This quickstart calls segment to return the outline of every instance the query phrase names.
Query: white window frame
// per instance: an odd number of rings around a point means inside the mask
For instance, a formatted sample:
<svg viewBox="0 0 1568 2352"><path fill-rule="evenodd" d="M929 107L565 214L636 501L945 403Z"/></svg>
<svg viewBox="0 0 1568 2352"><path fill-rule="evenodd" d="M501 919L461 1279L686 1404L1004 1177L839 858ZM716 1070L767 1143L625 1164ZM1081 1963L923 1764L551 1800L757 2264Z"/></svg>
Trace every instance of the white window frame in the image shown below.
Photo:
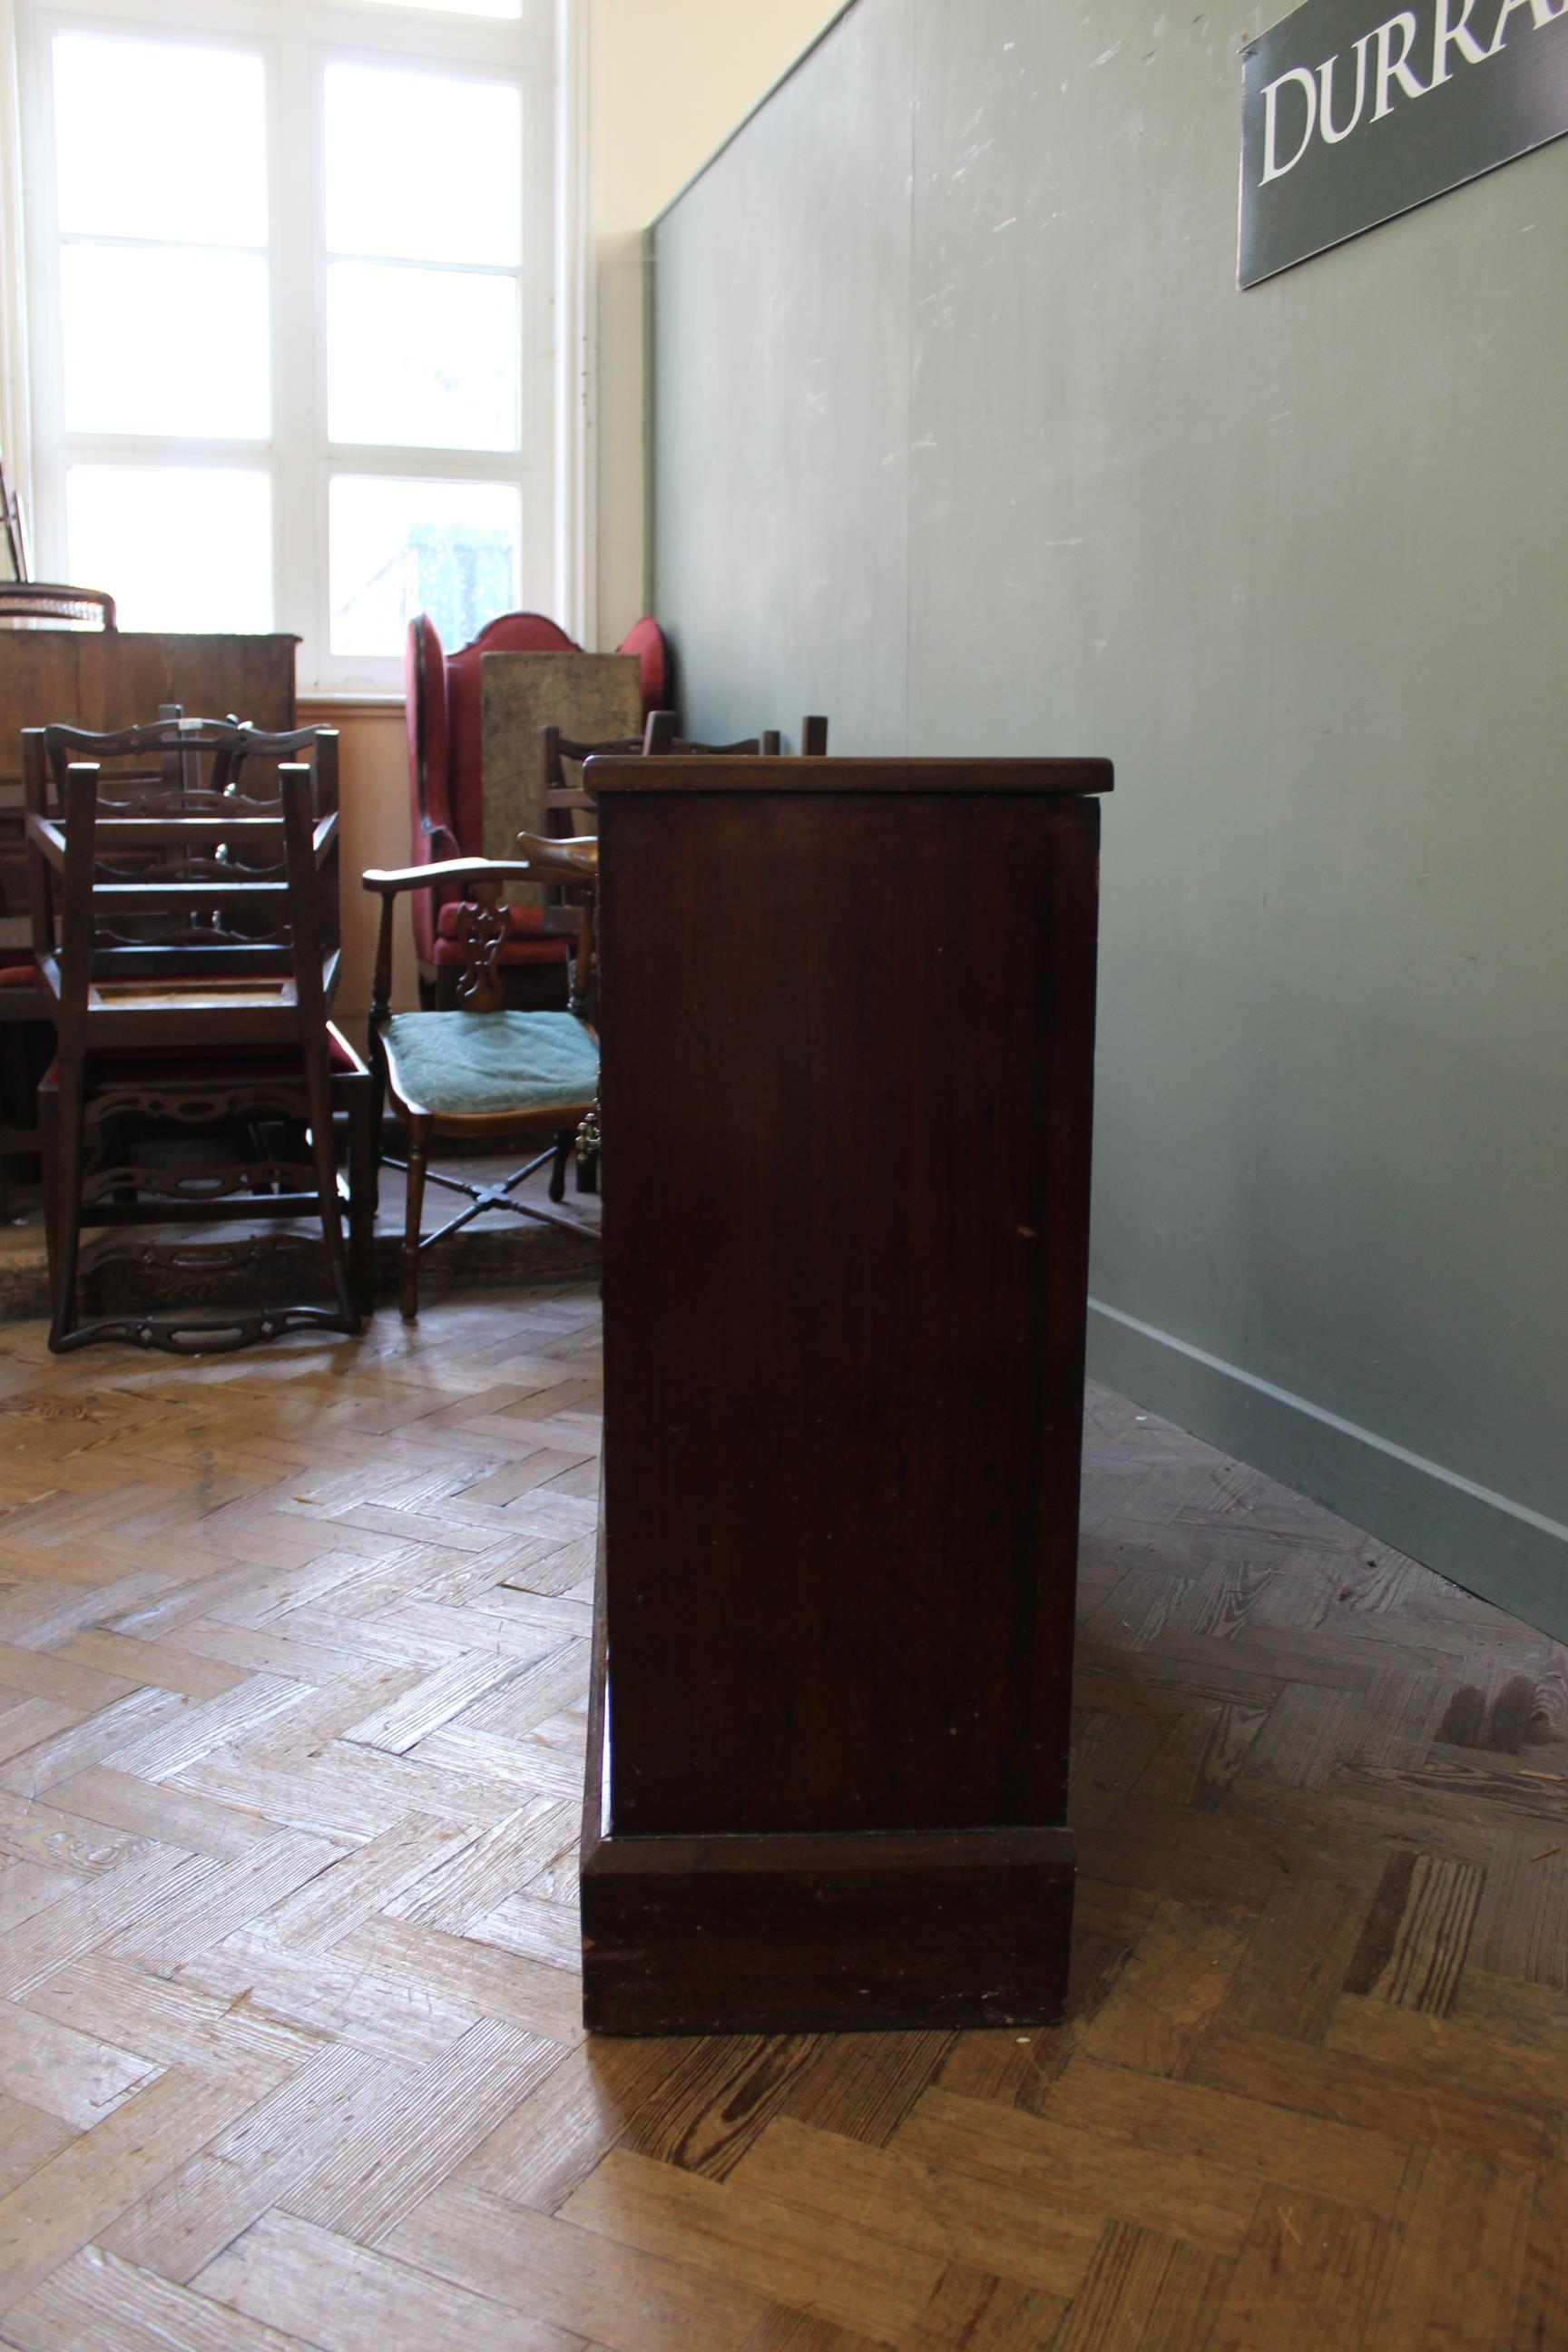
<svg viewBox="0 0 1568 2352"><path fill-rule="evenodd" d="M334 473L515 484L522 505L521 604L552 614L583 643L591 592L584 383L587 332L582 35L573 0L524 0L521 20L473 17L350 0L16 0L31 362L31 466L36 567L41 577L66 577L65 478L69 464L83 461L258 467L272 475L274 627L298 633L300 691L380 696L402 688L402 658L335 656L330 647L327 546L328 481ZM59 304L59 248L49 55L53 35L71 29L243 48L262 57L268 92L272 432L265 443L67 433L64 424ZM326 427L324 70L336 62L417 67L508 81L519 89L522 107L523 207L520 316L522 435L515 453L328 444ZM192 185L197 202L203 173L222 170L221 142L194 124Z"/></svg>

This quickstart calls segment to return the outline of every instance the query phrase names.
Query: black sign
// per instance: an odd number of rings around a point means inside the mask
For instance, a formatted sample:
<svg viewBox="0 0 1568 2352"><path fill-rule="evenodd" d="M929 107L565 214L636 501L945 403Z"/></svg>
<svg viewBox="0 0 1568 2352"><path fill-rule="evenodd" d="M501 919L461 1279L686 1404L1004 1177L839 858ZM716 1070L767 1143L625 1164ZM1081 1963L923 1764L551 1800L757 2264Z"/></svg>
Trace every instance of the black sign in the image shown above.
<svg viewBox="0 0 1568 2352"><path fill-rule="evenodd" d="M1244 50L1239 284L1245 288L1568 131L1568 0L1415 0L1392 15L1393 0L1310 0Z"/></svg>

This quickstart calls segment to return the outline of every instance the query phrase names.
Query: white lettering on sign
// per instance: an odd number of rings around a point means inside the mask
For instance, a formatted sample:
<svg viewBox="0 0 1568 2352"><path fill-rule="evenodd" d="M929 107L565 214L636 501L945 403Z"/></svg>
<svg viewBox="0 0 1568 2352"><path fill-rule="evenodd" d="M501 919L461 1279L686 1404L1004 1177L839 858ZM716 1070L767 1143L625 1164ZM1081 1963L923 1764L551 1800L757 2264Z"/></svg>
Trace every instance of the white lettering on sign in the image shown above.
<svg viewBox="0 0 1568 2352"><path fill-rule="evenodd" d="M1554 9L1548 5L1548 0L1504 0L1493 41L1486 54L1489 58L1497 54L1503 48L1510 17L1517 9L1526 5L1530 5L1534 29L1542 29L1563 14L1563 5L1568 5L1568 0L1560 0L1560 5Z"/></svg>
<svg viewBox="0 0 1568 2352"><path fill-rule="evenodd" d="M1305 68L1296 68L1266 87L1263 93L1265 112L1264 165L1260 184L1286 175L1300 162L1310 145L1315 125L1317 104L1317 83ZM1283 163L1276 158L1279 92L1293 84L1304 89L1307 110L1304 128L1295 152Z"/></svg>
<svg viewBox="0 0 1568 2352"><path fill-rule="evenodd" d="M1447 79L1451 71L1447 56L1449 48L1457 46L1466 63L1476 64L1483 62L1487 55L1468 27L1476 0L1463 0L1458 20L1451 20L1452 0L1436 0L1431 81L1433 86Z"/></svg>
<svg viewBox="0 0 1568 2352"><path fill-rule="evenodd" d="M1333 121L1333 86L1338 57L1331 58L1318 68L1321 89L1321 122L1323 140L1328 144L1337 144L1349 136L1360 121L1365 97L1367 53L1372 35L1362 37L1355 45L1356 81L1354 103L1350 121L1341 128Z"/></svg>
<svg viewBox="0 0 1568 2352"><path fill-rule="evenodd" d="M1378 58L1376 76L1377 99L1372 121L1383 120L1393 109L1388 85L1395 79L1407 97L1418 98L1427 93L1427 86L1419 83L1406 62L1419 29L1415 15L1407 10L1377 29ZM1393 53L1393 42L1396 34L1402 41L1397 56Z"/></svg>
<svg viewBox="0 0 1568 2352"><path fill-rule="evenodd" d="M1568 0L1502 0L1489 44L1485 47L1470 23L1479 0L1436 0L1436 14L1426 81L1420 79L1413 56L1420 30L1415 14L1406 8L1353 43L1354 96L1347 121L1335 119L1335 83L1342 55L1329 57L1313 72L1303 67L1292 68L1263 89L1264 131L1259 186L1284 178L1300 163L1317 136L1330 147L1342 142L1362 122L1367 97L1369 48L1375 43L1371 123L1382 121L1394 110L1397 95L1414 102L1453 78L1458 65L1480 66L1504 50L1516 15L1528 8L1533 30L1542 30L1568 15Z"/></svg>

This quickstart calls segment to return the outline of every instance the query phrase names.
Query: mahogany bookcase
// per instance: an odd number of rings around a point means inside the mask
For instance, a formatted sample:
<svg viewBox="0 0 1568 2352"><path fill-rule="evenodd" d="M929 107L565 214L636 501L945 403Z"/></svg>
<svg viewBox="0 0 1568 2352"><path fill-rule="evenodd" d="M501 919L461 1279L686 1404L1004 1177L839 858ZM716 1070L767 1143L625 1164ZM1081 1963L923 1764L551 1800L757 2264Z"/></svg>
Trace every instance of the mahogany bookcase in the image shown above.
<svg viewBox="0 0 1568 2352"><path fill-rule="evenodd" d="M1100 796L1112 779L1102 760L735 759L597 758L586 773L599 805L605 1365L605 1490L582 1870L586 2021L602 2032L643 2033L1034 2024L1059 2017L1066 1988L1074 1851L1065 1822L1086 1311Z"/></svg>

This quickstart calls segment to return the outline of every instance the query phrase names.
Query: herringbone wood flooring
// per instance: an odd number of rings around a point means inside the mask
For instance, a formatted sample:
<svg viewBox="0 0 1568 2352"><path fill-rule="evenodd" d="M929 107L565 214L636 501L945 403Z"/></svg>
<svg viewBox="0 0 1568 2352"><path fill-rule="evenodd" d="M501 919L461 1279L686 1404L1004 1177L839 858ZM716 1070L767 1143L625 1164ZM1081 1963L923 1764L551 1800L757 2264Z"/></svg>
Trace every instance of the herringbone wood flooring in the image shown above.
<svg viewBox="0 0 1568 2352"><path fill-rule="evenodd" d="M435 1301L413 1333L383 1316L365 1342L182 1365L103 1349L52 1363L37 1327L9 1327L0 1356L0 2338L21 2352L1539 2352L1568 2343L1563 2264L1568 2228L1568 1659L1549 1643L1268 1483L1101 1392L1089 1426L1075 1806L1082 1865L1071 2017L1055 2032L584 2044L577 2022L574 1861L595 1486L596 1307L586 1291Z"/></svg>

